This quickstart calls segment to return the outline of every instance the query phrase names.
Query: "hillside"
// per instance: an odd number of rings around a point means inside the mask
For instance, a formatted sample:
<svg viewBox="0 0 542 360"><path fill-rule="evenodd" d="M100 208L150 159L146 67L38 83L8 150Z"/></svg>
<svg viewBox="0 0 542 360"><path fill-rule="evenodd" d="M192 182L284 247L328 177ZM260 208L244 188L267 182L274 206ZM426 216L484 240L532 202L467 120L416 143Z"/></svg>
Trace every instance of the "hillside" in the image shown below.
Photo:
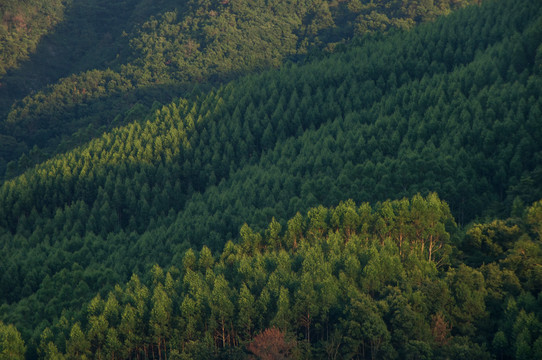
<svg viewBox="0 0 542 360"><path fill-rule="evenodd" d="M6 260L0 264L0 321L15 325L27 345L29 358L40 357L40 336L63 353L71 351L66 342L75 325L89 337L90 324L101 317L104 304L98 297L96 310L88 302L99 293L104 300L111 291L124 308L123 285L135 274L154 295L159 282L166 287L164 274L152 282L151 269L185 266L187 250L205 248L206 259L248 241L284 241L284 250L296 252L284 230L303 214L323 210L321 232L311 235L322 244L332 237L329 227L344 233L338 242L349 242L349 228L335 224L329 214L354 198L356 215L372 214L366 229L357 225L354 232L371 234L363 249L388 254L410 272L418 270L401 255L401 245L385 245L398 240L391 222L399 203L385 200L406 198L411 205L418 200L438 202L446 219L438 226L447 255L438 266L425 241L420 242L421 273L443 289L443 281L450 291L465 278L473 281L465 293L452 295L452 305L419 310L409 315L425 323L424 332L407 339L416 356L441 356L430 340L432 316L454 339L455 359L463 353L513 357L532 351L540 335L536 329L539 313L535 299L540 289L535 265L540 257L537 206L524 210L542 197L541 131L542 105L542 8L537 0L518 3L507 0L472 6L411 30L369 35L300 64L292 62L277 69L244 76L212 90L198 89L164 106L156 105L152 112L138 106L130 111L130 121L81 146L53 158L4 183L0 189L0 249ZM393 314L381 300L389 295L378 284L397 286L409 298L419 296L403 276L372 285L365 275L351 285L367 303L344 307L348 292L340 294L336 308L364 311L380 305L378 325L386 327L379 346L362 353L363 333L356 334L349 351L361 358L384 352L391 358L407 354L406 344L396 339ZM325 318L301 326L298 317L288 320L304 354L323 352L329 338ZM534 319L528 334L521 335L510 321L487 324L486 308L496 314L511 303L511 293L518 313ZM231 349L240 338L223 328L221 338L209 338L188 351ZM158 353L172 337L169 331L134 351ZM249 327L249 336L272 325L274 307L259 324ZM331 307L327 311L316 310L348 329L349 313L326 313ZM275 287L275 302L283 285L292 295L302 288L298 279ZM229 291L241 292L244 278L227 277ZM119 326L112 325L129 353L134 354ZM292 257L294 272L299 273L305 256ZM104 338L91 341L93 353L103 346ZM408 306L428 306L431 300L410 301ZM185 296L180 285L167 296ZM118 312L106 321L120 326ZM173 281L181 281L181 272L170 271ZM166 322L171 332L185 326ZM250 296L261 296L260 288L250 288ZM215 278L208 278L208 286L214 290ZM178 316L180 297L173 301ZM203 334L200 321L194 331ZM424 224L421 233L434 226ZM510 219L492 223L493 218Z"/></svg>
<svg viewBox="0 0 542 360"><path fill-rule="evenodd" d="M28 58L29 54L34 51L43 35L48 33L59 22L63 19L66 1L57 0L39 1L27 1L23 2L14 0L4 0L0 5L1 22L0 27L0 77L4 76L9 69L15 67L22 61Z"/></svg>
<svg viewBox="0 0 542 360"><path fill-rule="evenodd" d="M79 0L65 1L47 0L21 2L7 1L6 5L0 5L0 14L5 20L18 13L28 13L55 20L55 24L47 27L35 19L21 31L5 22L4 32L0 32L0 42L3 46L3 55L18 54L18 58L1 58L0 65L4 67L0 74L0 133L2 137L0 144L0 172L5 173L7 162L15 160L8 172L8 178L20 172L30 165L45 160L49 153L53 153L62 136L77 131L77 126L66 127L68 122L73 122L77 116L65 106L68 96L73 103L73 96L66 93L65 84L70 83L69 90L73 92L73 83L76 79L93 92L101 90L93 88L103 84L88 84L88 72L97 75L111 67L118 67L119 58L125 58L129 47L129 38L124 34L145 21L150 14L172 9L171 2L161 1L151 2L139 0L112 1L96 0L83 1ZM31 98L35 101L31 108L36 117L42 117L47 124L42 123L39 127L31 125L19 129L13 124L21 121L8 121L9 113L20 107ZM102 106L108 107L110 111L115 111L115 107L105 101ZM45 101L42 94L55 93ZM21 154L25 154L22 162L16 163ZM94 119L87 119L84 127L90 124ZM51 120L51 116L56 116L58 120ZM63 131L58 131L62 126L67 128ZM24 39L19 41L17 35Z"/></svg>
<svg viewBox="0 0 542 360"><path fill-rule="evenodd" d="M215 257L205 245L199 251L187 250L178 264L164 269L156 265L142 278L134 274L129 281L102 295L98 294L79 313L63 312L59 321L42 331L37 354L44 359L123 359L148 358L233 359L277 357L281 358L430 359L538 359L542 355L541 306L536 297L542 287L542 274L539 264L542 259L542 200L516 217L475 225L464 235L459 231L447 205L434 194L380 203L373 207L366 203L357 205L351 200L341 202L336 208L312 207L306 215L296 214L284 228L273 218L264 233L257 233L244 223L236 243L229 241ZM17 329L0 324L0 348L9 351L14 359L23 354L25 347Z"/></svg>
<svg viewBox="0 0 542 360"><path fill-rule="evenodd" d="M142 357L207 359L214 358L246 358L249 353L257 357L354 359L490 359L496 357L514 359L538 359L542 355L541 306L536 297L542 286L542 272L538 264L542 258L541 235L542 201L526 210L522 217L475 225L458 243L455 223L447 205L434 194L384 202L372 208L366 202L358 206L352 201L341 202L336 208L313 207L306 215L296 214L284 229L273 219L265 232L257 233L244 224L236 245L230 241L214 259L206 246L198 252L188 249L179 265L165 270L155 265L142 280L136 275L104 296L97 295L74 321L63 317L53 329L45 328L39 347L45 356L89 357L128 358ZM480 253L475 267L453 262L473 261L469 256L460 256L458 246L466 251Z"/></svg>
<svg viewBox="0 0 542 360"><path fill-rule="evenodd" d="M12 41L17 30L12 26L0 35L0 44L6 41L6 53L29 53L31 49L36 49L27 62L4 60L2 65L9 71L0 81L0 172L10 178L57 153L62 153L114 127L131 121L132 108L147 112L156 101L166 103L179 96L185 96L195 85L216 84L252 72L280 66L286 59L300 61L308 54L324 49L328 52L357 35L397 28L406 29L476 1L443 1L422 5L412 1L392 2L379 0L364 5L359 0L339 1L314 0L278 1L271 5L261 0L239 1L213 1L193 0L186 2L167 0L154 1L140 0L109 1L101 0L74 0L63 3L52 1L29 3L26 7L33 11L41 3L48 12L58 8L55 28L51 24L33 37L32 45L23 49L25 42ZM6 17L13 13L0 7Z"/></svg>

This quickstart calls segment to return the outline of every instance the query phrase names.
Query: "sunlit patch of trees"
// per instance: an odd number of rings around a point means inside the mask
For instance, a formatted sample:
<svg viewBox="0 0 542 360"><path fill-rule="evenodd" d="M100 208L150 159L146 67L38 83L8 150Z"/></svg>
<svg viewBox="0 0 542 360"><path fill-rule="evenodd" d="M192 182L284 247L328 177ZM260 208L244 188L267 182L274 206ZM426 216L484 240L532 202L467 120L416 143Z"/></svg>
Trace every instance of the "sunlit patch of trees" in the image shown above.
<svg viewBox="0 0 542 360"><path fill-rule="evenodd" d="M525 210L521 218L506 219L507 225L477 224L459 244L451 240L450 235L457 237L458 230L446 204L433 193L424 198L418 195L410 199L380 203L373 208L366 204L357 205L352 201L341 202L336 208L312 207L304 217L298 213L283 230L273 218L266 231L258 233L244 225L236 242L227 242L222 251L213 256L207 247L185 251L182 261L165 270L155 264L143 280L134 274L125 285L118 285L106 294L95 296L82 312L62 317L55 326L43 330L38 350L42 358L91 359L166 358L245 358L250 355L260 359L314 358L394 359L427 357L437 359L539 358L542 354L541 315L538 294L542 286L542 250L539 231L542 214L542 200ZM500 245L504 254L492 262L492 250L483 245L476 229L493 228L483 240ZM474 258L466 252L476 250L488 261L474 267L466 265ZM517 229L511 234L507 228L511 226Z"/></svg>

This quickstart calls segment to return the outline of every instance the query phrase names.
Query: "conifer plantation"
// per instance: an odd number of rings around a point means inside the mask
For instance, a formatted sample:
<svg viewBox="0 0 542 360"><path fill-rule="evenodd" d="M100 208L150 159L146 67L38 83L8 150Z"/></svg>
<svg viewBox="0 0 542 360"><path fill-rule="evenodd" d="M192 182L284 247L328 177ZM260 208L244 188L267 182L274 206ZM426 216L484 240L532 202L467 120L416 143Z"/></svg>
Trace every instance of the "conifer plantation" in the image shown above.
<svg viewBox="0 0 542 360"><path fill-rule="evenodd" d="M193 0L52 1L7 1L0 8L0 300L0 359L521 359L542 359L542 4L541 0L431 1L333 1Z"/></svg>

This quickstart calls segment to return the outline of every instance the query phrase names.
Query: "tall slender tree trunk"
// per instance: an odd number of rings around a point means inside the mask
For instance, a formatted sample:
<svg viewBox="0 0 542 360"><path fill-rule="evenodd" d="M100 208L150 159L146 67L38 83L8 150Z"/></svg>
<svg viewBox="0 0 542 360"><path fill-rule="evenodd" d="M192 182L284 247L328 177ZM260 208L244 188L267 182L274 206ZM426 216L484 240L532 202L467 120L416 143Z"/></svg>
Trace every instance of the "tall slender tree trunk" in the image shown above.
<svg viewBox="0 0 542 360"><path fill-rule="evenodd" d="M157 345L158 349L159 360L161 360L161 340L159 337Z"/></svg>
<svg viewBox="0 0 542 360"><path fill-rule="evenodd" d="M310 314L308 310L307 312L306 319L306 337L309 344L310 344L310 325L311 321L310 318Z"/></svg>
<svg viewBox="0 0 542 360"><path fill-rule="evenodd" d="M423 260L424 255L423 255L425 247L425 242L423 238L420 238L421 244L421 257Z"/></svg>
<svg viewBox="0 0 542 360"><path fill-rule="evenodd" d="M225 322L223 318L222 320L222 336L223 348L225 348Z"/></svg>
<svg viewBox="0 0 542 360"><path fill-rule="evenodd" d="M430 235L429 242L429 262L433 261L432 260L433 241L433 235Z"/></svg>
<svg viewBox="0 0 542 360"><path fill-rule="evenodd" d="M399 237L399 249L400 257L402 258L403 253L402 250L403 236L402 232L400 232Z"/></svg>

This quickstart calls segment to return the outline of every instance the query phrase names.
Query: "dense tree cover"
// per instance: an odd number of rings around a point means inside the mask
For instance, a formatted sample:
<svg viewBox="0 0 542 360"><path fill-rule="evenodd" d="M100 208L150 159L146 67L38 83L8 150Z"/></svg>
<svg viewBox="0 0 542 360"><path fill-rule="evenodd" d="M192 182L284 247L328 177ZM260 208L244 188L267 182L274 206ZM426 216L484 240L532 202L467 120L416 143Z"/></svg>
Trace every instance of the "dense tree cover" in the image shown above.
<svg viewBox="0 0 542 360"><path fill-rule="evenodd" d="M200 264L214 265L212 251L218 251L241 230L242 238L280 242L281 228L290 230L291 249L299 247L301 236L306 237L301 214L311 209L315 223L325 224L325 209L347 198L373 203L437 191L461 225L479 216L512 215L522 220L524 205L541 198L540 132L542 55L541 8L536 0L522 2L498 1L467 9L408 32L398 32L385 37L368 36L331 54L302 65L295 64L248 76L209 92L201 91L163 106L156 105L150 117L144 105L135 106L128 114L131 121L75 150L59 155L0 186L0 248L6 260L0 263L0 315L5 323L15 324L27 342L29 357L36 357L43 329L60 322L67 333L82 304L99 292L103 298L119 283L124 283L134 273L143 278L155 263L164 268L181 264L187 248L207 246ZM480 267L486 256L499 262L515 242L516 228L498 222L478 228L479 235L466 250L479 249L467 260L470 267ZM234 341L225 325L234 310L217 292L216 300L225 302L216 312L217 324L222 325L220 343ZM439 262L447 244L420 244L429 263ZM310 343L321 341L313 332L314 319L306 317L300 328ZM444 342L450 319L433 312L439 338ZM283 292L281 319L294 301ZM521 250L537 253L536 247L522 249L509 261L521 266ZM516 275L528 285L532 269L527 267ZM348 211L344 215L353 225L345 227L345 238L357 225ZM159 342L170 341L159 331L153 346L157 352ZM500 334L495 343L509 350ZM65 351L64 345L53 340L57 351ZM87 331L85 320L80 318L80 331ZM371 297L380 289L369 285ZM362 303L352 314L365 312ZM400 225L382 223L378 229ZM434 351L419 342L420 350ZM493 237L495 229L501 229L498 239ZM305 298L310 298L311 288L307 286ZM457 317L469 317L458 310ZM378 277L368 283L379 284ZM524 342L534 347L533 339Z"/></svg>
<svg viewBox="0 0 542 360"><path fill-rule="evenodd" d="M126 58L125 54L129 49L129 37L125 32L131 33L133 28L144 21L151 14L172 9L175 1L165 1L126 0L120 1L96 0L75 0L64 3L62 19L43 37L29 58L18 66L12 66L0 80L0 132L2 136L2 145L8 144L0 150L0 172L4 173L6 162L17 159L24 152L25 156L19 164L15 162L7 175L21 172L16 165L22 169L44 158L54 151L63 152L68 144L63 144L57 148L58 143L71 141L79 144L98 133L97 129L111 121L114 117L139 101L144 103L147 96L166 100L171 98L160 96L154 89L146 94L129 91L129 79L122 78L107 68L115 67ZM35 152L34 145L38 147L42 153L39 159L29 155L29 150ZM51 1L39 1L40 6L52 11ZM77 134L72 139L67 136L80 129L84 134ZM15 47L24 44L13 43L15 53L21 50ZM117 87L113 79L119 79L120 83ZM87 129L88 124L93 124L94 129ZM104 99L104 91L108 92L108 97ZM27 1L18 5L35 3ZM124 97L119 96L120 91L124 91ZM23 120L13 122L14 117ZM16 2L8 1L6 6L11 4ZM35 94L35 101L29 103ZM27 109L20 113L19 108ZM38 118L42 118L43 122L39 123ZM37 22L31 26L38 27ZM181 5L175 4L181 10Z"/></svg>
<svg viewBox="0 0 542 360"><path fill-rule="evenodd" d="M262 359L302 358L405 359L539 359L542 355L542 271L539 264L542 259L541 237L542 201L537 202L519 217L473 225L463 237L458 229L447 205L433 193L427 196L379 203L374 207L364 203L358 206L350 199L333 208L315 207L303 216L297 213L283 230L273 219L267 230L259 233L244 224L235 243L230 241L217 256L212 256L208 247L186 251L182 259L166 270L155 264L143 280L134 274L128 282L92 299L80 312L64 316L54 325L43 330L38 351L42 359L114 359L137 358L174 359L245 358L251 353ZM474 248L480 250L485 263L473 267L462 263L471 261L468 252ZM501 256L495 260L492 248L483 246L490 241L501 247ZM479 229L492 229L481 237Z"/></svg>
<svg viewBox="0 0 542 360"><path fill-rule="evenodd" d="M297 0L293 1L233 0L220 1L198 0L183 2L164 0L153 2L142 0L109 1L105 0L74 0L66 17L66 24L60 24L57 37L44 44L35 64L12 75L1 93L5 99L0 105L0 115L5 129L0 132L19 145L1 151L0 171L6 168L9 161L14 161L6 174L8 178L34 164L27 151L37 145L46 155L62 152L72 143L77 143L110 128L114 119L120 122L128 110L138 102L150 107L152 103L149 98L168 104L172 94L183 94L187 84L225 81L247 73L281 65L286 58L298 59L313 49L325 48L330 51L337 45L356 35L393 28L407 29L420 22L432 20L437 16L447 14L453 9L477 2L472 0L442 0L437 2L399 1L374 1L364 4L359 1ZM46 82L36 83L35 78L45 78ZM42 65L43 58L52 60ZM65 141L59 148L54 145ZM95 129L88 129L90 123Z"/></svg>
<svg viewBox="0 0 542 360"><path fill-rule="evenodd" d="M13 325L7 325L0 321L0 359L6 359L21 360L25 358L25 350L26 350L23 339L22 339L20 334L17 330Z"/></svg>
<svg viewBox="0 0 542 360"><path fill-rule="evenodd" d="M67 0L31 0L27 1L9 0L3 0L0 6L0 80L7 70L14 67L27 58L30 53L34 51L42 36L63 19L64 11Z"/></svg>

